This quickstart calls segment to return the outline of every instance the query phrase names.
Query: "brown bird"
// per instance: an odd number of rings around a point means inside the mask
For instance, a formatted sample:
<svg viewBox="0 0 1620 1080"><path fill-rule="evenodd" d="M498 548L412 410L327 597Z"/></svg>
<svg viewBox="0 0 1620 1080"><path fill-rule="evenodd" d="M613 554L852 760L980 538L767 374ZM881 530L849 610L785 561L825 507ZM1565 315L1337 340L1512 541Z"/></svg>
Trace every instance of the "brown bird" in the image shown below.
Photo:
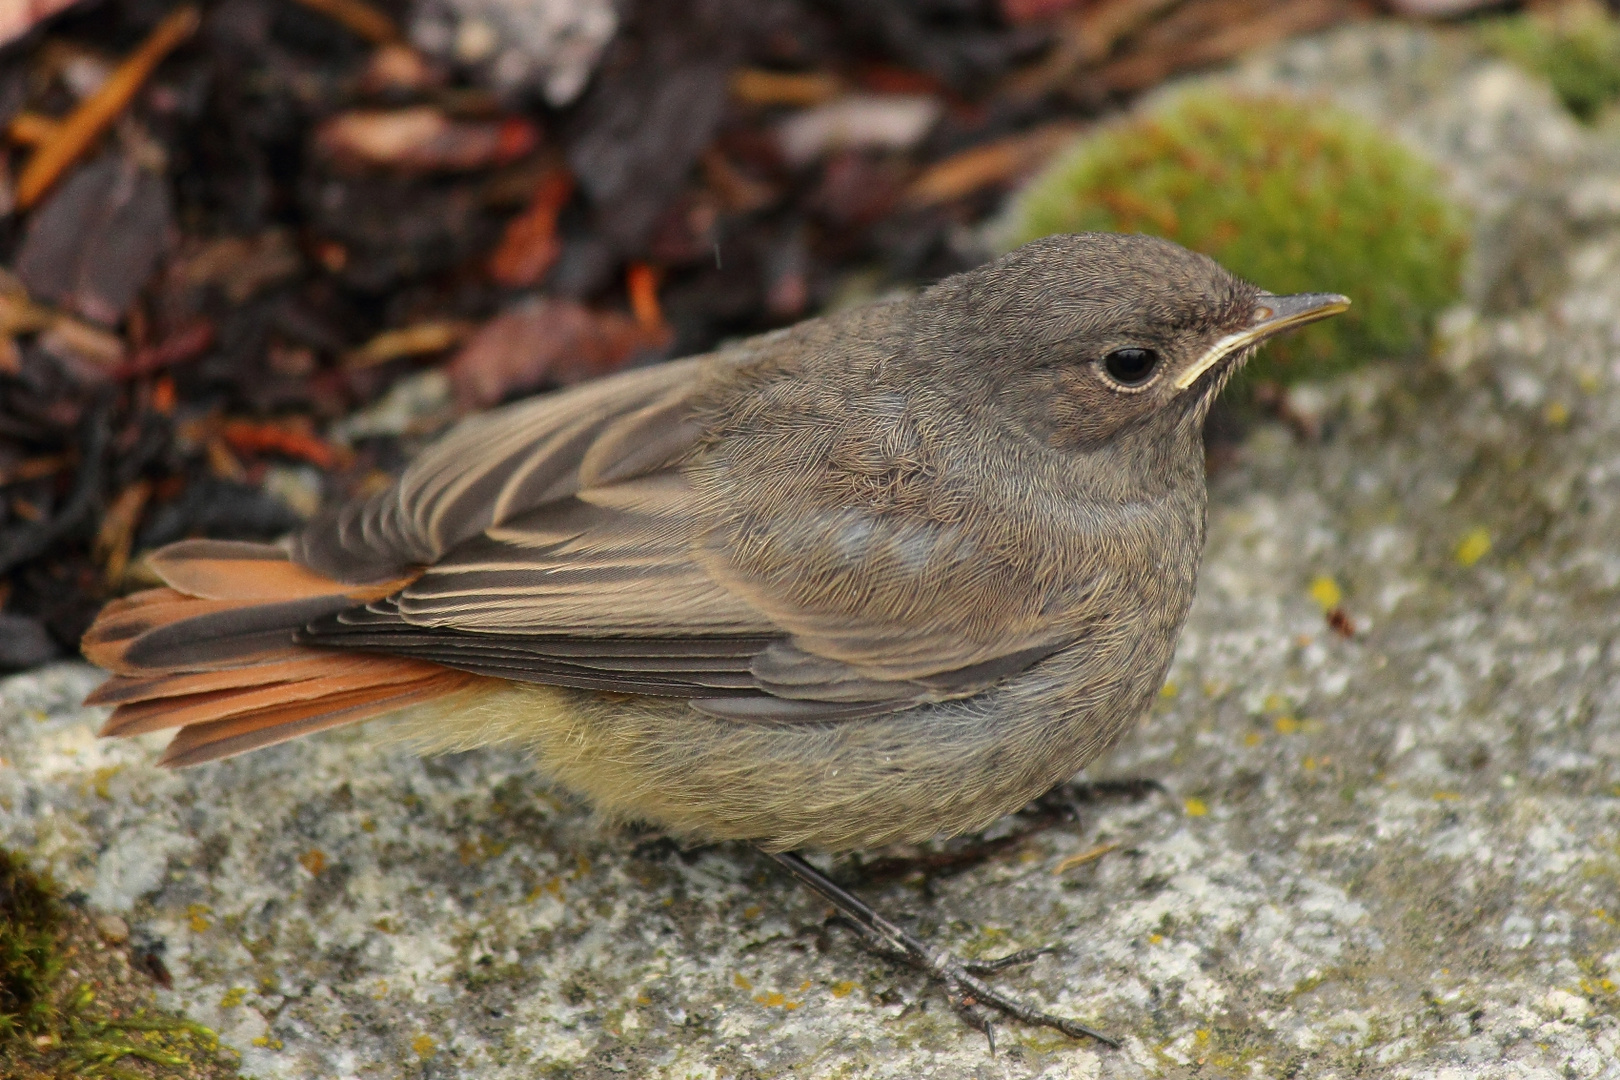
<svg viewBox="0 0 1620 1080"><path fill-rule="evenodd" d="M801 324L690 359L624 373L469 419L420 456L388 490L329 511L277 546L191 539L149 557L166 586L110 603L83 640L86 657L115 673L89 700L114 706L104 736L178 728L162 763L192 765L385 713L400 713L414 738L435 750L514 742L532 750L544 774L611 816L648 822L686 839L753 841L840 908L872 945L924 967L975 1027L991 1032L986 1008L1079 1035L1095 1031L1023 1006L979 978L1030 954L976 967L916 940L789 852L870 847L975 831L1076 774L1146 710L1161 685L1194 591L1206 509L1201 427L1216 394L1265 337L1346 309L1340 295L1271 296L1182 247L1149 237L1090 234L1050 237L907 298Z"/></svg>

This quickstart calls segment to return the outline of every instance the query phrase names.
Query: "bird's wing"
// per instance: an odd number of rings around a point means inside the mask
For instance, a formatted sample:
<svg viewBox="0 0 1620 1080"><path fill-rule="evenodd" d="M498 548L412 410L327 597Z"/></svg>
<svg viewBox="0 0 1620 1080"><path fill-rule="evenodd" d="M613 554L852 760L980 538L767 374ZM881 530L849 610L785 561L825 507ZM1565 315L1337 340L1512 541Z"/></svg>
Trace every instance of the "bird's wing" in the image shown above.
<svg viewBox="0 0 1620 1080"><path fill-rule="evenodd" d="M372 580L414 564L426 567L410 585L386 599L315 620L300 640L407 656L502 677L603 690L687 697L713 713L759 720L822 720L861 715L977 692L1064 646L1039 618L977 625L923 618L904 608L863 603L859 590L832 583L818 597L780 589L772 577L795 572L790 551L762 576L737 549L805 542L802 577L816 577L828 542L881 577L886 567L838 539L849 531L842 515L809 511L774 535L770 524L738 525L727 489L706 483L689 465L703 444L701 361L687 361L621 377L510 409L455 432L411 467L392 490L311 526L293 544L294 559L344 580ZM911 524L877 515L865 525L861 541L871 553L917 545ZM934 553L918 588L950 585L952 545Z"/></svg>
<svg viewBox="0 0 1620 1080"><path fill-rule="evenodd" d="M338 581L357 584L391 578L410 567L432 565L458 545L532 508L564 501L584 485L650 471L675 460L690 449L697 435L686 406L707 358L702 357L636 370L468 418L417 458L396 483L368 499L346 504L316 519L290 542L292 559Z"/></svg>

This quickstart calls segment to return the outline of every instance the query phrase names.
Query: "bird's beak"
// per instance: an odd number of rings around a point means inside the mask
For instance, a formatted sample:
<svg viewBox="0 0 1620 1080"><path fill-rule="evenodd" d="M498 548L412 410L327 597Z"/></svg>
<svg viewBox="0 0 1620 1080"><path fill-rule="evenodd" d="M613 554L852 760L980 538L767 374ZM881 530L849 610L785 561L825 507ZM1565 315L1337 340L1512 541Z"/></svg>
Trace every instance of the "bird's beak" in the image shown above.
<svg viewBox="0 0 1620 1080"><path fill-rule="evenodd" d="M1261 295L1249 326L1220 338L1210 346L1207 352L1179 375L1174 384L1177 390L1185 390L1194 384L1198 378L1225 358L1261 342L1279 333L1344 312L1350 305L1350 300L1343 295L1322 293L1307 293L1283 296Z"/></svg>

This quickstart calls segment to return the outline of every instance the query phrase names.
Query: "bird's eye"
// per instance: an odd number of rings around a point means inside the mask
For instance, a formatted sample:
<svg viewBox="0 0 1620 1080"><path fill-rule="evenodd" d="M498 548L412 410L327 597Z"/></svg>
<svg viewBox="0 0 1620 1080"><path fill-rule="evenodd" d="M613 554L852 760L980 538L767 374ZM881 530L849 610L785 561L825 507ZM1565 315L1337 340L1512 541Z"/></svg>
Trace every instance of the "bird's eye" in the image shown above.
<svg viewBox="0 0 1620 1080"><path fill-rule="evenodd" d="M1103 369L1112 380L1125 387L1137 387L1143 385L1153 376L1159 365L1159 355L1152 349L1129 347L1115 350L1106 355L1102 362Z"/></svg>

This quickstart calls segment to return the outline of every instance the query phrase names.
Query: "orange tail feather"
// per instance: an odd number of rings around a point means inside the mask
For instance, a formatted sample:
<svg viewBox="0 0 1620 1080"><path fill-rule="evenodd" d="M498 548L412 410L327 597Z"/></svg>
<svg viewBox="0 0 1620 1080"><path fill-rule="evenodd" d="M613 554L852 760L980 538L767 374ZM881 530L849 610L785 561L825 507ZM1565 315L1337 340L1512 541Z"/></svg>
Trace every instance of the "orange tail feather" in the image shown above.
<svg viewBox="0 0 1620 1080"><path fill-rule="evenodd" d="M410 578L356 587L333 581L291 562L280 549L267 545L188 540L154 553L149 562L167 585L108 603L84 637L81 648L88 659L116 674L86 700L116 706L101 734L127 736L173 727L180 728L161 763L176 766L215 759L395 710L466 689L481 679L430 662L299 645L292 640L295 630L312 617L384 596L406 585Z"/></svg>

